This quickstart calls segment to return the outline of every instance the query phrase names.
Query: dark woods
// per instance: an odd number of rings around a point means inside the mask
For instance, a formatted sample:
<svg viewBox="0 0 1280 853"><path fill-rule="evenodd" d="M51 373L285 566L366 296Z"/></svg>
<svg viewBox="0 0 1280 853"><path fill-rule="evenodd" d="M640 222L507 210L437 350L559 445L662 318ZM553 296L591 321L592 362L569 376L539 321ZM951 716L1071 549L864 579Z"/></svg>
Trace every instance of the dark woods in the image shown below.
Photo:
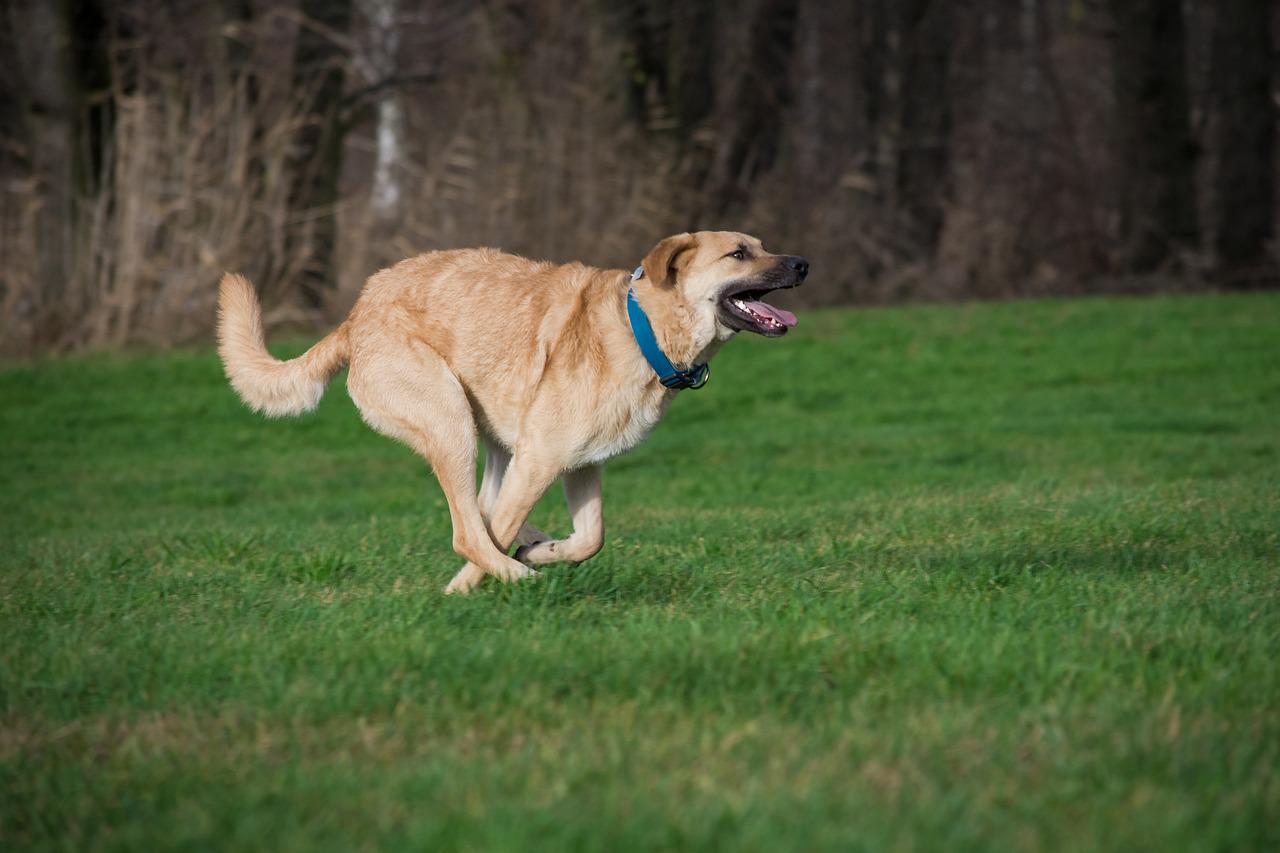
<svg viewBox="0 0 1280 853"><path fill-rule="evenodd" d="M13 352L192 339L208 333L216 277L222 269L242 269L264 289L275 320L314 321L344 309L376 266L428 248L490 244L535 256L629 267L658 236L685 229L724 227L753 231L775 246L803 247L818 272L803 298L826 303L1271 284L1276 280L1276 11L1269 0L867 0L845 3L786 0L718 4L700 0L542 0L491 2L392 0L7 0L0 44L0 296L4 349Z"/></svg>

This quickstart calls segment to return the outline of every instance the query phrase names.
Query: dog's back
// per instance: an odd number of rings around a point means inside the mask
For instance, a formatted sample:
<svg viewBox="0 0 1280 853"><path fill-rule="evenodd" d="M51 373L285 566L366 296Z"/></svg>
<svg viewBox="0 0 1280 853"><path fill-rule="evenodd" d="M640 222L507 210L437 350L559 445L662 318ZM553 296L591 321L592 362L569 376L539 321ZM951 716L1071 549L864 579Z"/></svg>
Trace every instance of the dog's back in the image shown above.
<svg viewBox="0 0 1280 853"><path fill-rule="evenodd" d="M562 265L533 261L490 248L431 252L401 262L372 276L348 318L352 370L360 370L362 360L380 357L385 348L401 348L407 341L426 345L442 357L467 390L485 410L512 411L521 408L514 400L494 398L529 393L536 389L548 358L557 357L573 362L576 369L608 370L601 335L613 327L592 316L600 312L620 310L623 289L617 273L577 264Z"/></svg>

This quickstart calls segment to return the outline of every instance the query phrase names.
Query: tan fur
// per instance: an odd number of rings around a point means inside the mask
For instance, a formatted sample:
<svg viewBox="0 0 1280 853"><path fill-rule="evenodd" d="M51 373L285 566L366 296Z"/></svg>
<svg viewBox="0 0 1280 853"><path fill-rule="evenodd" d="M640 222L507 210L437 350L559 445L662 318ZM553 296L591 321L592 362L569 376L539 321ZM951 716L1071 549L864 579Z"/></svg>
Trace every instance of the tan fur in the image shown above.
<svg viewBox="0 0 1280 853"><path fill-rule="evenodd" d="M447 591L468 591L488 573L509 581L533 574L530 564L590 558L604 541L599 464L643 441L678 393L662 387L634 341L624 307L628 286L633 286L665 352L680 368L705 361L735 332L717 319L716 301L726 284L777 264L778 256L765 253L756 238L731 232L702 232L666 238L645 257L646 275L632 285L627 271L537 262L490 249L432 252L402 262L371 277L346 321L302 356L282 363L266 351L258 301L248 280L230 273L222 279L219 297L219 351L232 386L249 406L270 416L298 414L315 408L330 376L345 362L349 365L348 390L368 425L409 445L431 462L450 505L456 551L468 561ZM562 476L574 526L574 534L556 542L524 524L527 514L549 485ZM486 470L478 497L474 479L478 433L486 444ZM725 258L737 245L750 245L752 257L744 262ZM517 539L522 546L513 558L506 553Z"/></svg>
<svg viewBox="0 0 1280 853"><path fill-rule="evenodd" d="M349 353L345 323L298 358L285 362L274 359L267 351L258 300L251 284L242 276L227 273L221 282L218 302L219 320L219 353L232 386L250 407L272 417L301 414L312 410L317 406L331 375L347 361Z"/></svg>

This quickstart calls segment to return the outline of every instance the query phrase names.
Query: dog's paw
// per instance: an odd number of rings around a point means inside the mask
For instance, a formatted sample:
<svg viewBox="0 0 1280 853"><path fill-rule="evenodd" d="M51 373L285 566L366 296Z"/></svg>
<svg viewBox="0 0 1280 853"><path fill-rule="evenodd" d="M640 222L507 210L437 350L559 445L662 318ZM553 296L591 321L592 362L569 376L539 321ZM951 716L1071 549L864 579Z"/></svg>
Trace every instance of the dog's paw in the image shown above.
<svg viewBox="0 0 1280 853"><path fill-rule="evenodd" d="M478 567L468 562L453 578L444 590L445 594L467 594L479 585L484 577L484 572Z"/></svg>
<svg viewBox="0 0 1280 853"><path fill-rule="evenodd" d="M516 563L516 568L509 569L506 574L498 576L505 582L510 583L532 579L539 577L540 573L528 566Z"/></svg>
<svg viewBox="0 0 1280 853"><path fill-rule="evenodd" d="M533 565L526 558L529 553L535 548L550 540L540 540L524 544L518 547L514 554L514 559L528 566Z"/></svg>
<svg viewBox="0 0 1280 853"><path fill-rule="evenodd" d="M477 584L461 582L457 578L453 578L446 586L443 591L445 595L466 595L474 589Z"/></svg>

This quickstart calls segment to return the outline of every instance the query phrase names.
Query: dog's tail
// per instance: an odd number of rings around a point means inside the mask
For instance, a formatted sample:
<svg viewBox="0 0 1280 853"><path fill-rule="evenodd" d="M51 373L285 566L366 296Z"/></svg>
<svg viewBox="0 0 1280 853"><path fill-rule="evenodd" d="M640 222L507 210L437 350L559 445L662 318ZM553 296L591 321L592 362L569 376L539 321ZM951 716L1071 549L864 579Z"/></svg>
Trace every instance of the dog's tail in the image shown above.
<svg viewBox="0 0 1280 853"><path fill-rule="evenodd" d="M218 303L218 331L219 353L230 383L245 403L253 409L272 417L302 414L316 408L332 375L345 364L349 356L347 325L343 324L299 357L283 362L274 358L266 348L260 305L253 287L242 275L227 273L221 279Z"/></svg>

